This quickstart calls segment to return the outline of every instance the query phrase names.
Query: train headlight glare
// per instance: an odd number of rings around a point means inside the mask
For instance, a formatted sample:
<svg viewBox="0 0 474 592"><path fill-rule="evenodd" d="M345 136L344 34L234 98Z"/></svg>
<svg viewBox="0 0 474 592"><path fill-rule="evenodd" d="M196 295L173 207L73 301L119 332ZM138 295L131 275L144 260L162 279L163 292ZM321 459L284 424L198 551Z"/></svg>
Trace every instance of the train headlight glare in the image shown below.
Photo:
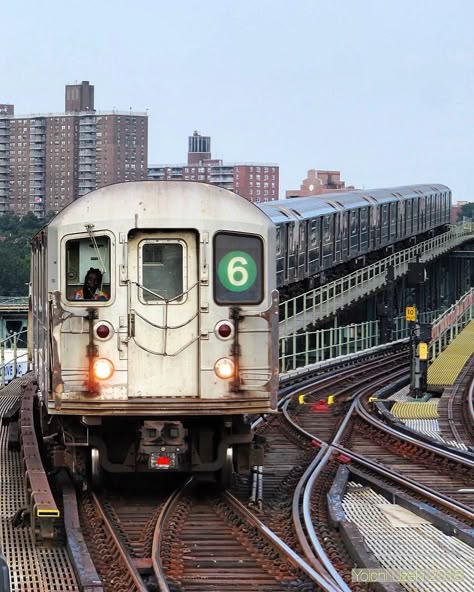
<svg viewBox="0 0 474 592"><path fill-rule="evenodd" d="M215 363L214 370L217 376L222 379L227 379L233 377L235 373L235 366L234 362L230 359L226 358L221 358Z"/></svg>
<svg viewBox="0 0 474 592"><path fill-rule="evenodd" d="M103 358L99 358L93 363L94 374L96 378L100 380L104 380L109 379L113 375L114 371L114 367L111 361L107 359Z"/></svg>

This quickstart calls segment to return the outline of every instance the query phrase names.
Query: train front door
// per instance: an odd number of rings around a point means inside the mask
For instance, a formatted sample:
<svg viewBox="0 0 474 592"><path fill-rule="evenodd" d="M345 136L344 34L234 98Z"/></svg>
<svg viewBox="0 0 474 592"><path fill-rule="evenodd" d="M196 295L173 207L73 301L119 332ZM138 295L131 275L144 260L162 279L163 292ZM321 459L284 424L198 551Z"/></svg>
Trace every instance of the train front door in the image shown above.
<svg viewBox="0 0 474 592"><path fill-rule="evenodd" d="M136 231L128 240L128 321L129 325L128 362L128 397L199 397L199 296L197 255L198 251L196 234L192 231L164 232Z"/></svg>

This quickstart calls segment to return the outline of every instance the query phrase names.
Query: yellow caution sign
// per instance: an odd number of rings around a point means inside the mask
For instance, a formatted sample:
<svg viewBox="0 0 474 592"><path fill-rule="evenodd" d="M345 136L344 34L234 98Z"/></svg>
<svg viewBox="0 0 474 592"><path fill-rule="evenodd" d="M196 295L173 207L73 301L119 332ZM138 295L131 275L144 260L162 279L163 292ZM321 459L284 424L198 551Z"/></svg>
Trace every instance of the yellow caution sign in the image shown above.
<svg viewBox="0 0 474 592"><path fill-rule="evenodd" d="M306 404L305 403L305 396L304 394L300 394L298 397L298 401L300 405Z"/></svg>
<svg viewBox="0 0 474 592"><path fill-rule="evenodd" d="M334 404L334 395L329 395L327 399L327 404L330 405Z"/></svg>
<svg viewBox="0 0 474 592"><path fill-rule="evenodd" d="M412 306L407 306L405 312L406 321L416 321L416 316L417 310L416 312L416 307Z"/></svg>
<svg viewBox="0 0 474 592"><path fill-rule="evenodd" d="M428 360L428 344L424 342L420 342L418 345L418 353L420 361L424 361Z"/></svg>

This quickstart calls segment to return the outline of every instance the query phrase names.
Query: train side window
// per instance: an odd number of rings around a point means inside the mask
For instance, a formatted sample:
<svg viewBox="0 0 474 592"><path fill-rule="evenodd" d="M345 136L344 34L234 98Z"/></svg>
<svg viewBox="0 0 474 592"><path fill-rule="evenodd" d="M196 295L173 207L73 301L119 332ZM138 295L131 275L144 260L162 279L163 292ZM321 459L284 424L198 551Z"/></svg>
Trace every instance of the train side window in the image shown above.
<svg viewBox="0 0 474 592"><path fill-rule="evenodd" d="M300 223L299 238L299 246L301 249L305 242L305 228L303 223Z"/></svg>
<svg viewBox="0 0 474 592"><path fill-rule="evenodd" d="M147 239L140 243L139 254L139 281L141 285L140 296L141 300L150 304L163 304L170 301L175 304L181 303L185 300L186 250L186 244L182 241L175 239L167 239L151 240Z"/></svg>
<svg viewBox="0 0 474 592"><path fill-rule="evenodd" d="M111 293L110 258L110 237L103 235L95 235L93 241L90 237L75 239L71 239L66 242L66 259L65 272L66 298L71 301L82 300L109 301Z"/></svg>
<svg viewBox="0 0 474 592"><path fill-rule="evenodd" d="M310 229L311 236L310 238L311 242L311 246L316 246L317 242L317 221L318 220L315 219L311 220L311 231Z"/></svg>
<svg viewBox="0 0 474 592"><path fill-rule="evenodd" d="M276 252L277 254L281 254L281 229L278 225L276 228Z"/></svg>
<svg viewBox="0 0 474 592"><path fill-rule="evenodd" d="M388 221L388 207L386 203L382 208L382 225L385 226L387 225Z"/></svg>
<svg viewBox="0 0 474 592"><path fill-rule="evenodd" d="M361 208L361 214L360 218L361 222L361 231L364 232L367 230L367 208L363 208L362 210Z"/></svg>
<svg viewBox="0 0 474 592"><path fill-rule="evenodd" d="M325 243L329 242L331 238L330 217L331 216L324 216L323 221L323 239Z"/></svg>
<svg viewBox="0 0 474 592"><path fill-rule="evenodd" d="M357 210L351 210L350 217L351 215L350 225L351 231L351 235L353 235L357 234Z"/></svg>

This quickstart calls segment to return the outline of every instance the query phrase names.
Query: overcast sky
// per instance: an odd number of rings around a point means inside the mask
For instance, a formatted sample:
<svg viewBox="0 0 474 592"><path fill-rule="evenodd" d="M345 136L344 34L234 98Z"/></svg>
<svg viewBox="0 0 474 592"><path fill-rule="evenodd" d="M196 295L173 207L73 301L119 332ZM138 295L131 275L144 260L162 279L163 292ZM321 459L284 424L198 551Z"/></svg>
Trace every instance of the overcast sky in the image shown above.
<svg viewBox="0 0 474 592"><path fill-rule="evenodd" d="M1 3L0 102L15 103L16 114L64 111L64 84L88 79L95 87L95 109L149 110L149 164L186 161L187 137L195 130L212 137L212 154L229 162L270 162L280 164L281 190L298 188L308 169L340 169L347 184L368 188L418 183L444 183L454 190L454 199L474 200L473 141L474 77L474 2L470 0L200 0L94 1L20 0Z"/></svg>

